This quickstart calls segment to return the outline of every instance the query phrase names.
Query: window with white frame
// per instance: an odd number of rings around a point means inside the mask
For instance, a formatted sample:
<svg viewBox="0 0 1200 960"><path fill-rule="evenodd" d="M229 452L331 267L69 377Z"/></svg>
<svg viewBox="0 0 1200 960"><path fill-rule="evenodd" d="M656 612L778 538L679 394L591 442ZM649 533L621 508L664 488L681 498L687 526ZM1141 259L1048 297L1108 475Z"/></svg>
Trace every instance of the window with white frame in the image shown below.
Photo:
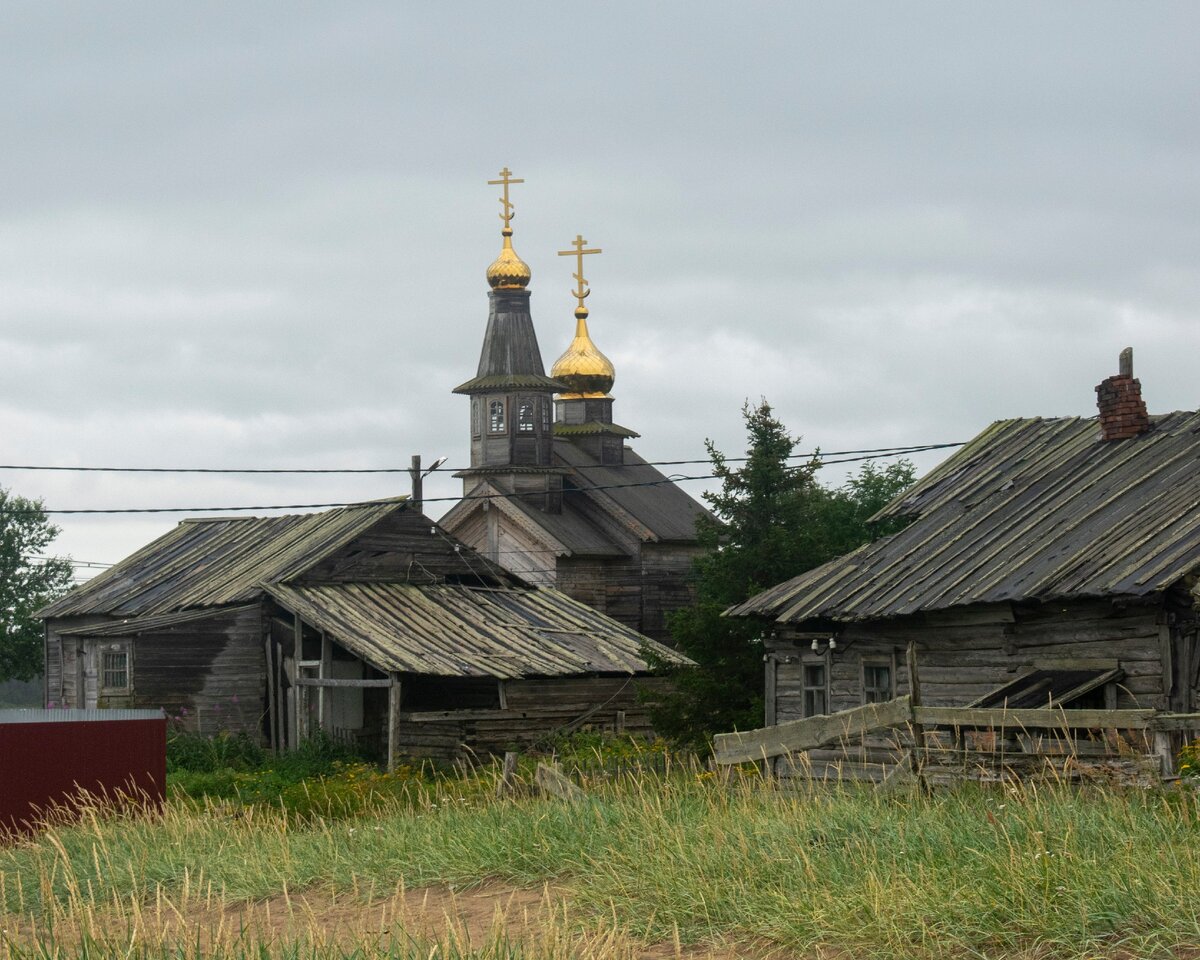
<svg viewBox="0 0 1200 960"><path fill-rule="evenodd" d="M489 433L504 433L506 429L504 402L501 400L492 400L489 404Z"/></svg>
<svg viewBox="0 0 1200 960"><path fill-rule="evenodd" d="M104 644L99 648L100 670L100 691L107 694L124 693L130 691L130 667L128 646L121 644Z"/></svg>
<svg viewBox="0 0 1200 960"><path fill-rule="evenodd" d="M518 404L518 419L517 430L521 433L532 433L535 429L535 405L533 400L528 398L522 398Z"/></svg>

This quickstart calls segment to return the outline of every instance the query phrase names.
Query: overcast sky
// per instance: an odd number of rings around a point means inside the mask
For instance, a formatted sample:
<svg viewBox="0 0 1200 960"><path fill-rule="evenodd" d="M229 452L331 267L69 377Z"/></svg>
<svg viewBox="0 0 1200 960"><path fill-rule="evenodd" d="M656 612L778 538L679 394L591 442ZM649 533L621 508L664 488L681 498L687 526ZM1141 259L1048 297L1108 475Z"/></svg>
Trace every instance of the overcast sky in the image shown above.
<svg viewBox="0 0 1200 960"><path fill-rule="evenodd" d="M0 152L0 463L238 467L406 467L412 453L467 462L467 401L449 390L474 374L487 313L485 270L499 249L498 190L485 184L506 164L527 183L514 188L516 249L532 268L533 315L548 368L573 335L570 262L554 255L579 232L605 253L589 260L593 338L617 365L616 420L642 433L636 449L650 460L703 458L705 437L732 455L744 448L740 406L764 395L806 446L830 450L964 440L998 417L1094 414L1094 388L1130 344L1151 412L1198 408L1200 337L1200 7L1193 3L562 3L48 3L8 5L0 22L3 148ZM407 478L64 475L1 471L0 483L55 508L241 505L354 500L407 492ZM111 563L175 523L173 516L60 517L60 552ZM459 490L449 475L431 478L426 496L449 497Z"/></svg>

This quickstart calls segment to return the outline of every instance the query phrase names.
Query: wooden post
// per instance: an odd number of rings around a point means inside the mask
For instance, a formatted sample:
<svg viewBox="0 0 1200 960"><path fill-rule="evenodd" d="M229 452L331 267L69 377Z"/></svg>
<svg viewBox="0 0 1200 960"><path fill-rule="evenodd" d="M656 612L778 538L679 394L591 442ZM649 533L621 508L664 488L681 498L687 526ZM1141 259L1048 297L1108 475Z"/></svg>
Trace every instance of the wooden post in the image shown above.
<svg viewBox="0 0 1200 960"><path fill-rule="evenodd" d="M1153 736L1153 753L1159 760L1161 777L1166 778L1174 776L1175 772L1174 761L1175 757L1171 734L1165 731L1156 731Z"/></svg>
<svg viewBox="0 0 1200 960"><path fill-rule="evenodd" d="M318 716L320 728L324 732L329 732L332 727L331 693L324 687L318 687ZM321 656L318 677L323 680L330 678L332 671L332 639L322 630L321 635Z"/></svg>
<svg viewBox="0 0 1200 960"><path fill-rule="evenodd" d="M913 719L912 723L915 743L912 755L913 767L919 783L924 787L923 769L925 762L925 753L927 745L926 732L924 725L916 721L916 710L922 705L920 689L920 683L915 641L909 641L906 653L906 660L909 677L910 693L909 704Z"/></svg>
<svg viewBox="0 0 1200 960"><path fill-rule="evenodd" d="M511 793L514 786L518 755L515 751L506 751L504 756L501 774L497 782L495 794L499 797Z"/></svg>
<svg viewBox="0 0 1200 960"><path fill-rule="evenodd" d="M267 715L269 719L270 737L270 747L273 753L278 753L279 743L279 737L278 720L276 706L276 676L273 663L272 646L269 625L264 640L265 671L267 690Z"/></svg>
<svg viewBox="0 0 1200 960"><path fill-rule="evenodd" d="M293 709L293 735L291 739L291 749L299 749L304 729L302 718L305 708L305 697L299 688L293 684L289 691L289 704ZM300 663L303 659L303 624L299 614L294 614L293 621L293 651L294 677L298 679L301 675Z"/></svg>
<svg viewBox="0 0 1200 960"><path fill-rule="evenodd" d="M410 502L414 510L418 511L422 510L423 490L423 480L420 455L412 455L410 468L411 488Z"/></svg>
<svg viewBox="0 0 1200 960"><path fill-rule="evenodd" d="M772 726L776 724L777 720L776 693L777 679L777 660L773 653L766 653L764 659L764 726Z"/></svg>
<svg viewBox="0 0 1200 960"><path fill-rule="evenodd" d="M388 728L387 751L387 768L389 772L394 772L399 754L399 731L401 704L401 682L399 673L390 673L391 684L388 689Z"/></svg>
<svg viewBox="0 0 1200 960"><path fill-rule="evenodd" d="M286 706L283 682L285 677L285 670L282 645L279 641L274 641L275 663L275 679L277 695L275 722L278 730L277 748L281 750L286 748Z"/></svg>

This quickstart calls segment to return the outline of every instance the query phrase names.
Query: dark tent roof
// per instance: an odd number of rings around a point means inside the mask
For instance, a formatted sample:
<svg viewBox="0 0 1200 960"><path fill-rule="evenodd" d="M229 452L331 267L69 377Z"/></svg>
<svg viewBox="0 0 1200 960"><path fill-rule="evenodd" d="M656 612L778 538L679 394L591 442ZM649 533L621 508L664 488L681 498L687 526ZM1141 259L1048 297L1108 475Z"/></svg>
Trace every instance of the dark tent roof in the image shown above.
<svg viewBox="0 0 1200 960"><path fill-rule="evenodd" d="M766 616L793 623L814 619L842 621L884 618L975 603L1113 596L1145 596L1163 591L1200 566L1200 412L1179 412L1153 417L1150 431L1126 440L1102 442L1096 418L1012 419L995 423L877 515L877 519L906 518L913 522L905 529L767 590L732 609L730 614Z"/></svg>
<svg viewBox="0 0 1200 960"><path fill-rule="evenodd" d="M705 508L655 467L651 466L633 450L625 447L623 464L602 465L582 449L566 440L556 440L554 446L555 460L572 469L569 477L570 485L635 533L640 539L650 541L695 541L697 518L706 513ZM564 508L578 495L569 493L564 499Z"/></svg>

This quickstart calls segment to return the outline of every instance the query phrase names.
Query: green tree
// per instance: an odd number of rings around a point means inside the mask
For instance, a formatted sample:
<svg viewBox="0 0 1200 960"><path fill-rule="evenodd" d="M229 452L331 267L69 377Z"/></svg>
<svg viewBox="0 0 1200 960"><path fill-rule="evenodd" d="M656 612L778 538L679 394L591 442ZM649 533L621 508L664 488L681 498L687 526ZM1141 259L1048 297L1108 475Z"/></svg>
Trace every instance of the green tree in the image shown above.
<svg viewBox="0 0 1200 960"><path fill-rule="evenodd" d="M70 562L62 558L45 558L44 551L60 531L48 521L41 502L18 497L0 487L0 680L29 680L41 675L43 660L43 627L34 614L43 606L66 590L71 581L72 569Z"/></svg>
<svg viewBox="0 0 1200 960"><path fill-rule="evenodd" d="M818 457L798 466L789 462L801 438L791 436L765 400L742 408L748 436L746 460L735 469L709 440L706 446L722 490L704 495L714 516L699 519L697 537L706 550L694 565L695 604L673 614L668 622L677 647L697 664L695 668L667 669L674 681L673 691L662 698L654 710L654 725L660 733L682 744L701 748L712 733L761 726L763 714L763 625L750 619L721 617L724 610L762 590L802 573L871 539L867 519L913 481L914 468L906 461L880 469L869 463L836 491L817 483Z"/></svg>

